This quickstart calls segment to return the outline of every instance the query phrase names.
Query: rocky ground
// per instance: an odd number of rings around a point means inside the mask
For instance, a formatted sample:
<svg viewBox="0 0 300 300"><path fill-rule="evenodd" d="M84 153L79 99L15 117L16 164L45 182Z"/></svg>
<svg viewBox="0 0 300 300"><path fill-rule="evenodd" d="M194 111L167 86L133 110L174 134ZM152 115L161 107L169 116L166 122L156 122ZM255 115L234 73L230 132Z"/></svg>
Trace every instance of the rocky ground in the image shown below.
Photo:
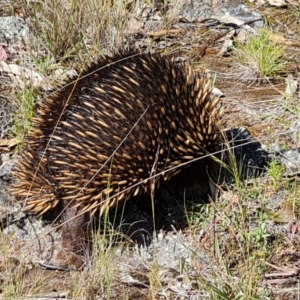
<svg viewBox="0 0 300 300"><path fill-rule="evenodd" d="M30 31L21 6L13 5L14 9L0 17L0 149L1 153L0 170L0 248L3 254L0 258L0 299L29 297L33 298L128 299L249 299L243 286L257 281L251 299L298 299L299 293L299 193L298 186L300 161L299 148L299 61L300 41L299 20L293 18L290 10L300 4L287 1L243 3L239 1L225 1L219 2L199 0L185 3L171 22L167 30L162 27L163 18L162 9L172 9L158 6L154 11L147 6L142 8L135 21L130 23L124 44L145 49L150 47L161 52L165 49L179 61L191 61L196 69L213 74L216 78L215 86L222 92L228 127L245 127L262 146L283 168L278 174L262 173L257 180L247 180L240 186L220 186L220 194L216 202L204 206L194 202L188 205L175 197L168 190L166 202L158 201L159 211L154 229L150 205L140 205L139 201L130 203L125 210L121 238L107 233L108 239L98 238L96 247L100 254L96 258L88 258L86 268L80 272L54 268L55 263L50 259L61 249L60 233L50 221L25 214L9 192L11 181L10 173L12 165L18 157L16 150L18 142L10 133L13 122L12 115L18 104L13 92L17 88L25 89L29 82L45 91L51 84L28 63L21 64L20 59L28 56L28 39ZM269 22L274 30L273 41L286 47L285 54L288 64L275 79L261 78L236 62L231 49L237 40L242 40L263 26L264 22ZM255 250L248 248L243 228L235 228L236 224L247 224L249 237L255 231L255 238L259 241ZM287 87L291 81L295 87L288 96ZM255 268L261 263L260 274L248 271ZM124 232L130 234L132 239L124 239ZM57 82L61 73L56 71Z"/></svg>

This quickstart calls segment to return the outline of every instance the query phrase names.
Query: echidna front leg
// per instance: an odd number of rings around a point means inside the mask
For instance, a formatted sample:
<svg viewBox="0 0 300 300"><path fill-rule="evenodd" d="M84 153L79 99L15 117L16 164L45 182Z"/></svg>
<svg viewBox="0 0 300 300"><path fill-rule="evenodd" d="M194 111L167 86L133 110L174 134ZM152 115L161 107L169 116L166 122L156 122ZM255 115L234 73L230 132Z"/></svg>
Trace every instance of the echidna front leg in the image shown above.
<svg viewBox="0 0 300 300"><path fill-rule="evenodd" d="M55 256L55 263L61 265L71 268L79 269L84 266L86 254L88 253L88 246L85 240L88 240L89 230L89 217L88 213L82 214L78 214L78 209L68 206L68 202L64 201L62 205L63 207L62 211L63 211L62 217L61 219L63 223L61 228L62 234L61 236L62 240L62 248Z"/></svg>

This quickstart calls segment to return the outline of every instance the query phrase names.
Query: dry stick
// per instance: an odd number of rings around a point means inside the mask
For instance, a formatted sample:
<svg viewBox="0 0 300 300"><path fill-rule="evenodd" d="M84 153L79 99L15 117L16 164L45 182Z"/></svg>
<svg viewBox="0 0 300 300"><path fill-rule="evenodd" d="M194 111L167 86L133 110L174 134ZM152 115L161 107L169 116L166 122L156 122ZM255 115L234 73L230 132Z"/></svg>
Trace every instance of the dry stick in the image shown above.
<svg viewBox="0 0 300 300"><path fill-rule="evenodd" d="M211 41L209 41L205 47L201 50L199 56L203 57L205 54L206 49L211 45L228 34L231 30L235 30L240 29L246 26L254 23L258 21L263 21L263 18L258 18L258 19L247 21L240 25L232 24L236 26L234 26L223 33L219 35ZM209 20L214 20L218 22L219 20L217 19L209 18L201 21L200 23L203 23ZM274 18L276 18L280 16L285 15L284 11L283 13L275 14ZM208 27L207 25L206 27Z"/></svg>
<svg viewBox="0 0 300 300"><path fill-rule="evenodd" d="M220 34L215 38L210 41L208 41L206 46L200 51L199 56L202 57L204 56L207 49L210 46L220 39L227 35L229 31L240 29L247 25L254 23L258 21L262 21L263 19L261 18L259 18L257 19L245 22L244 23L240 25L236 25L229 29L223 33ZM210 17L209 19L205 19L200 22L203 23L208 20L212 20ZM217 19L216 21L218 21Z"/></svg>

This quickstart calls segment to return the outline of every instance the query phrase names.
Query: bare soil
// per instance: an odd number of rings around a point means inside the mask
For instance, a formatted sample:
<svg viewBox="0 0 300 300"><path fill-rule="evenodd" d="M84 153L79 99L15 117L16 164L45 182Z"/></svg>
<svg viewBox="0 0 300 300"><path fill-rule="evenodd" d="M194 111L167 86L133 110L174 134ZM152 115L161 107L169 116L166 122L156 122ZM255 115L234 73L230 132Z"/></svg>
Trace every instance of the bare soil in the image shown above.
<svg viewBox="0 0 300 300"><path fill-rule="evenodd" d="M248 216L257 215L263 198L269 210L277 212L283 210L286 215L283 222L274 222L274 213L270 213L270 219L266 221L267 227L269 252L261 257L262 271L258 279L257 290L266 290L265 295L254 299L298 299L299 293L300 238L298 225L299 209L299 189L295 188L295 195L290 195L286 185L298 185L298 170L292 174L287 169L285 176L289 177L289 183L275 183L265 174L254 183L250 181L244 186L255 186L252 198L248 195L242 199L236 188L221 192L215 206L218 207L215 216L207 215L207 221L200 223L202 227L190 226L181 204L169 208L177 213L173 225L168 228L157 228L158 236L150 243L153 229L152 218L139 212L134 219L135 206L128 206L127 225L132 231L147 230L147 234L137 236L145 239L147 246L138 249L132 241L126 242L122 239L116 239L113 244L123 250L113 252L115 263L113 272L116 276L112 283L100 283L102 278L109 277L109 270L96 272L92 277L91 258L84 271L53 270L40 263L46 261L61 247L59 230L54 230L50 222L34 217L29 217L21 211L21 207L9 194L10 179L2 176L0 182L0 252L0 300L2 292L8 294L8 286L12 288L10 299L15 294L30 298L53 299L63 298L98 299L212 299L199 283L205 281L200 278L209 278L210 271L219 265L219 259L215 252L215 242L218 241L222 258L232 270L232 278L240 277L241 269L245 268L243 248L230 230L230 226L226 223L230 218L234 219L234 212L240 207L237 203L241 202ZM174 52L176 57L188 58L199 71L207 70L216 76L215 86L224 94L223 103L226 109L227 127L245 126L252 135L271 151L275 147L299 151L299 110L300 104L299 83L300 31L299 20L293 19L288 8L257 8L263 17L272 20L271 26L276 33L278 41L286 46L285 54L288 65L277 78L257 80L253 78L243 79L243 74L230 50L223 54L219 54L224 43L224 29L196 27L192 22L190 28L170 33L166 39L174 46L181 44ZM298 90L290 100L286 98L286 78L291 73L298 82ZM158 260L159 284L152 278L155 260ZM150 37L158 45L162 40L152 29ZM290 200L293 204L291 211L283 208ZM4 90L0 93L5 100L11 96ZM225 299L238 299L228 291ZM180 20L173 23L174 30L180 28ZM189 214L197 209L197 205L191 205ZM142 220L145 225L133 227ZM185 261L187 270L182 267ZM166 256L172 252L172 258ZM170 246L177 250L171 251Z"/></svg>

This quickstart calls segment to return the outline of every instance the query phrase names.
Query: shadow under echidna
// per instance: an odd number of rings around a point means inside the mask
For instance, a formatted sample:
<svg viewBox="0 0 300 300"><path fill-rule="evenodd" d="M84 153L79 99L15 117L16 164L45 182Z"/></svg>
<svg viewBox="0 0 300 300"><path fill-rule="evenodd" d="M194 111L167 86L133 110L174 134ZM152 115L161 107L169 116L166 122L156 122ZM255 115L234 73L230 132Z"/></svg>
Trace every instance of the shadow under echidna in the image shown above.
<svg viewBox="0 0 300 300"><path fill-rule="evenodd" d="M211 175L217 167L215 160L209 155L221 149L222 108L219 104L219 97L212 95L210 79L203 75L195 74L190 67L174 64L172 59L156 54L129 52L123 52L107 57L89 66L78 78L70 79L68 83L36 106L36 114L32 121L33 126L26 139L23 153L13 172L14 182L12 190L18 200L23 201L25 209L37 214L43 214L56 208L62 215L62 220L67 222L62 227L62 240L66 250L58 259L69 265L79 266L82 262L80 258L84 250L80 239L87 231L86 225L94 213L100 214L120 201L157 189L162 182L168 181L191 166L191 160L198 159L192 167L197 170L198 176L191 178L181 185L192 185L198 182L207 187L212 186Z"/></svg>

